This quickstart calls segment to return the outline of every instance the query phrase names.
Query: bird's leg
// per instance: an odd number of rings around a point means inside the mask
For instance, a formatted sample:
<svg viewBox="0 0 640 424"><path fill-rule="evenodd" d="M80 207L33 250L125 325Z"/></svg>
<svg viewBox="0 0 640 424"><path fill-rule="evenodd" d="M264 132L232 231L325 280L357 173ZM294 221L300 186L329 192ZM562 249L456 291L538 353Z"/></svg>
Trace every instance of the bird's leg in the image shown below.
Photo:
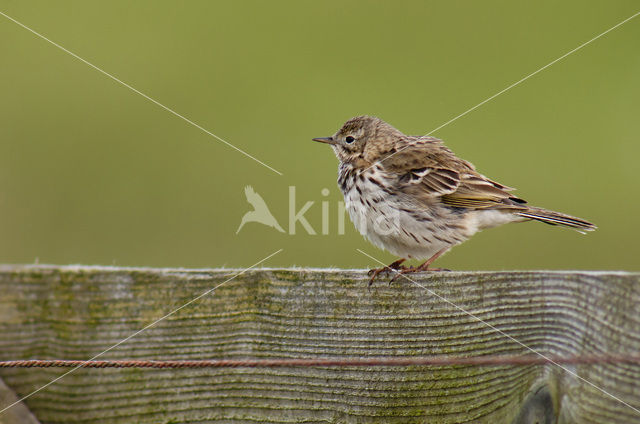
<svg viewBox="0 0 640 424"><path fill-rule="evenodd" d="M405 269L406 268L400 265L407 259L402 258L395 261L389 265L385 267L379 268L375 268L368 271L368 275L371 276L369 283L369 288L373 283L373 282L378 275L383 272L389 273L390 272L401 269Z"/></svg>
<svg viewBox="0 0 640 424"><path fill-rule="evenodd" d="M409 273L419 272L426 271L448 271L450 270L439 268L429 268L429 264L430 265L439 257L446 252L449 248L448 247L439 251L426 261L422 264L417 267L410 267L401 269L397 271L395 276L390 280L390 284L397 280L400 276Z"/></svg>

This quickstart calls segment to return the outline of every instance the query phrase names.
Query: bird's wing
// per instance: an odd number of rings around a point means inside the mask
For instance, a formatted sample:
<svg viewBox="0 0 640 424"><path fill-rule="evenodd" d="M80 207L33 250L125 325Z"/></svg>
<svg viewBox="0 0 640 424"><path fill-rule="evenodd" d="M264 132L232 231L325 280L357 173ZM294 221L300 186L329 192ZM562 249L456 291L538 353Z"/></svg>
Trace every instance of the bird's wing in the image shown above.
<svg viewBox="0 0 640 424"><path fill-rule="evenodd" d="M247 201L253 206L255 210L261 210L268 209L265 202L261 196L250 186L245 186L245 193Z"/></svg>
<svg viewBox="0 0 640 424"><path fill-rule="evenodd" d="M381 161L384 170L396 177L394 189L423 199L427 203L438 198L444 203L451 206L475 209L481 209L493 207L504 207L511 208L526 202L508 193L513 189L489 179L477 172L472 164L459 158L439 140L431 137L422 137L418 138L409 138L405 145L397 148L396 153Z"/></svg>
<svg viewBox="0 0 640 424"><path fill-rule="evenodd" d="M527 202L509 193L512 188L504 186L502 184L495 182L476 172L476 173L463 175L461 183L455 192L442 196L441 201L449 206L473 209L500 208L503 209L519 209Z"/></svg>

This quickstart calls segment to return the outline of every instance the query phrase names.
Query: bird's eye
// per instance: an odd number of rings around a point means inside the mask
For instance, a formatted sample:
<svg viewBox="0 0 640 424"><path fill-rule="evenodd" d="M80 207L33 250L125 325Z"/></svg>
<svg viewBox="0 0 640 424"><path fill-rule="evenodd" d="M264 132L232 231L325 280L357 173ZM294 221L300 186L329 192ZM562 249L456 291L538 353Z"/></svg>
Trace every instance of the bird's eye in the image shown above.
<svg viewBox="0 0 640 424"><path fill-rule="evenodd" d="M356 139L352 136L348 136L345 138L345 142L349 144L354 142L355 140Z"/></svg>

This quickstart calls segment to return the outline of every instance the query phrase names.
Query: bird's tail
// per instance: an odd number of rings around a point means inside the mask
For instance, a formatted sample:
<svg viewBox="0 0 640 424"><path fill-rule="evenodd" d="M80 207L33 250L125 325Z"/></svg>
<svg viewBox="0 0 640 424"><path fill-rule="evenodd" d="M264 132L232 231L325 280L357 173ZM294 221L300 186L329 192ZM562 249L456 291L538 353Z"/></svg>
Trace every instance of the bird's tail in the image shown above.
<svg viewBox="0 0 640 424"><path fill-rule="evenodd" d="M571 228L584 234L587 231L594 231L597 227L592 223L582 219L561 213L540 208L531 207L526 210L517 212L517 215L546 223L552 225L560 225Z"/></svg>

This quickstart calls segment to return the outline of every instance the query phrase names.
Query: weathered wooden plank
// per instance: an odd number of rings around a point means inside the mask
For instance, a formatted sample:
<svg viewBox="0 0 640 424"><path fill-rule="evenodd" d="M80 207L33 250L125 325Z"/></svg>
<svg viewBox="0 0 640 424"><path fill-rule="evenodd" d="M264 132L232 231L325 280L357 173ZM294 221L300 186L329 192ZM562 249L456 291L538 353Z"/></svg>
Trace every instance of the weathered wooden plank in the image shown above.
<svg viewBox="0 0 640 424"><path fill-rule="evenodd" d="M454 355L467 356L531 353L527 349L426 291L430 289L524 344L544 354L640 353L640 274L616 272L511 272L441 273L411 277L426 288L402 280L389 287L384 281L368 291L364 271L288 269L263 269L244 274L101 357L105 359L174 359L287 358ZM629 364L564 366L578 377L554 366L323 367L252 369L247 368L150 370L130 369L79 369L25 401L42 423L271 422L376 422L380 423L553 422L569 423L640 422L640 385L640 365ZM199 270L32 266L0 266L0 359L88 359L228 278L233 270ZM1 369L0 375L17 394L24 395L62 374L65 369ZM581 377L630 405L626 406L585 382Z"/></svg>
<svg viewBox="0 0 640 424"><path fill-rule="evenodd" d="M19 403L2 414L0 414L0 424L39 424L38 420L35 417L27 408L24 403ZM4 408L4 405L9 405L14 403L19 399L13 391L6 385L2 379L0 379L0 408Z"/></svg>

